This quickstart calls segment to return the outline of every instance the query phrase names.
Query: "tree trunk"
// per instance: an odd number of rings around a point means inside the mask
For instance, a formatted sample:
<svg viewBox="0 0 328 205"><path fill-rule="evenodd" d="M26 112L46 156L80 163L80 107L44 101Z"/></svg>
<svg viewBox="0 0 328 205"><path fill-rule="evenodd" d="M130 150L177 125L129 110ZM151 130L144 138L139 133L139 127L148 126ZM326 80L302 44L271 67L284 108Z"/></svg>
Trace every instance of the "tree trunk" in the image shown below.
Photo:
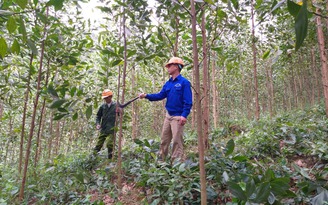
<svg viewBox="0 0 328 205"><path fill-rule="evenodd" d="M219 98L218 100L217 94L218 90L217 92L216 79L216 69L215 62L213 59L212 64L212 96L213 112L212 117L213 115L213 121L214 129L217 129L218 125L218 114L217 110L220 105ZM214 55L215 54L213 50L213 57Z"/></svg>
<svg viewBox="0 0 328 205"><path fill-rule="evenodd" d="M320 51L321 66L322 80L325 103L325 107L326 115L328 118L328 69L327 54L325 48L325 42L323 30L322 25L321 16L316 16L317 32L318 39L319 53ZM319 8L317 8L316 11L316 13L321 14L321 12Z"/></svg>
<svg viewBox="0 0 328 205"><path fill-rule="evenodd" d="M11 115L9 118L9 126L7 143L6 143L7 145L5 146L6 148L4 160L4 166L6 166L7 162L8 155L9 151L10 143L13 144L12 141L13 143L13 125L14 123L13 118Z"/></svg>
<svg viewBox="0 0 328 205"><path fill-rule="evenodd" d="M260 110L258 92L258 88L257 71L257 61L256 63L257 57L257 53L255 35L255 27L254 23L255 19L254 14L254 1L252 0L251 5L251 9L252 27L252 42L253 60L253 69L254 77L253 75L254 80L255 98L255 114L256 120L259 120L260 116Z"/></svg>
<svg viewBox="0 0 328 205"><path fill-rule="evenodd" d="M193 130L197 129L195 128L196 124L196 106L192 106L192 110L191 115L192 118L191 123L191 129ZM194 69L193 68L192 75L192 85L196 84L195 83L195 78L196 80L195 73ZM196 95L193 95L193 102L196 102ZM194 88L193 91L194 92L195 92Z"/></svg>
<svg viewBox="0 0 328 205"><path fill-rule="evenodd" d="M52 154L52 149L53 145L52 147L53 132L53 114L51 111L50 120L49 129L49 133L48 148L48 159L51 159L52 157L51 152Z"/></svg>
<svg viewBox="0 0 328 205"><path fill-rule="evenodd" d="M123 70L122 83L122 91L121 102L124 103L126 83L126 79L127 59L127 46L126 31L125 33L126 27L126 22L125 9L124 7L123 12L122 26L123 28L123 36L124 54L123 52L124 58ZM119 117L119 132L118 151L118 160L117 164L118 176L118 185L119 191L122 187L122 170L121 166L122 160L121 154L122 150L122 145L123 131L122 127L123 121L123 112Z"/></svg>
<svg viewBox="0 0 328 205"><path fill-rule="evenodd" d="M178 47L179 43L178 45L179 40L178 42L179 38L179 20L178 16L175 16L175 21L176 25L175 27L176 31L174 48L173 52L173 56L177 57L178 53Z"/></svg>
<svg viewBox="0 0 328 205"><path fill-rule="evenodd" d="M57 157L59 148L60 134L60 122L58 119L56 127L56 134L55 149L55 154Z"/></svg>
<svg viewBox="0 0 328 205"><path fill-rule="evenodd" d="M201 24L202 38L203 44L202 42L203 62L203 111L203 122L202 120L203 126L203 133L204 147L205 149L209 148L209 143L208 139L209 133L209 90L208 83L209 85L208 76L208 65L207 60L208 62L207 53L207 43L206 45L207 40L206 36L205 17L206 19L205 14L204 7L202 7L202 20Z"/></svg>
<svg viewBox="0 0 328 205"><path fill-rule="evenodd" d="M314 81L314 83L312 80L311 87L311 106L313 106L314 105L316 100L315 99L316 90L318 87L316 89L316 84L315 84L317 81L317 79L315 65L315 54L314 49L312 46L311 53L311 67L313 75Z"/></svg>
<svg viewBox="0 0 328 205"><path fill-rule="evenodd" d="M37 144L36 145L36 149L34 161L34 165L36 168L37 162L38 164L39 157L41 150L41 139L42 131L44 126L45 110L46 103L46 99L44 99L42 105L39 122L39 126L37 136L37 141L36 139ZM50 59L48 59L47 66L47 71L45 85L43 86L47 87L48 85L48 81L50 69Z"/></svg>
<svg viewBox="0 0 328 205"><path fill-rule="evenodd" d="M34 134L35 121L36 117L38 103L41 89L41 85L42 69L43 65L44 51L46 35L46 28L47 24L45 22L44 28L44 32L41 45L40 64L38 72L37 86L32 116L30 129L29 136L27 144L25 160L23 176L20 190L19 195L20 202L21 201L23 201L24 195L25 185L27 176L27 172L31 147L33 134ZM48 17L48 12L49 10L47 6L47 14L46 14Z"/></svg>
<svg viewBox="0 0 328 205"><path fill-rule="evenodd" d="M23 152L23 148L25 132L26 117L28 100L29 98L30 88L31 74L31 70L29 70L26 84L25 98L24 103L23 113L22 122L21 136L20 141L19 159L19 173L21 173L22 169ZM30 61L29 68L31 69L33 61L34 56L32 53L30 57Z"/></svg>
<svg viewBox="0 0 328 205"><path fill-rule="evenodd" d="M135 106L135 103L132 103L132 109L131 107L132 113L132 138L134 141L137 137L138 133L138 115L138 106ZM132 76L131 78L132 90L135 90L136 86L136 79L135 74L136 76L135 70L135 66L132 66ZM138 94L134 92L133 91L132 95L135 96Z"/></svg>
<svg viewBox="0 0 328 205"><path fill-rule="evenodd" d="M271 119L273 117L274 113L273 109L274 93L273 80L272 73L272 69L270 65L267 68L267 82L268 98L268 105Z"/></svg>
<svg viewBox="0 0 328 205"><path fill-rule="evenodd" d="M199 70L198 53L196 35L196 16L195 5L194 0L190 0L191 4L191 15L192 31L193 53L193 64L194 62L193 68L195 72L195 89L196 101L195 106L196 104L197 118L197 128L198 140L199 162L200 173L201 191L201 205L206 205L207 203L206 181L205 175L204 156L204 142L202 130L202 120L201 103L200 82L200 74Z"/></svg>

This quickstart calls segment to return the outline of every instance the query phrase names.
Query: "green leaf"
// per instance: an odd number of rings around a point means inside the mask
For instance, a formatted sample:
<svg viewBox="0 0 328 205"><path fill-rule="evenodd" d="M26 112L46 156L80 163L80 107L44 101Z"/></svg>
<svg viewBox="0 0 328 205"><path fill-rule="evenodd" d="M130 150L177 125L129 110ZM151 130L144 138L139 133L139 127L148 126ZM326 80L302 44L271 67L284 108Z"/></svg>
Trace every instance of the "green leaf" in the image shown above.
<svg viewBox="0 0 328 205"><path fill-rule="evenodd" d="M262 57L263 60L267 58L268 58L269 55L271 51L269 50L265 52Z"/></svg>
<svg viewBox="0 0 328 205"><path fill-rule="evenodd" d="M205 0L203 1L209 4L213 4L212 5L215 3L211 0Z"/></svg>
<svg viewBox="0 0 328 205"><path fill-rule="evenodd" d="M295 50L297 51L301 46L303 42L307 35L308 20L308 16L307 5L306 0L303 0L303 4L301 9L295 20L295 25L296 39L296 43Z"/></svg>
<svg viewBox="0 0 328 205"><path fill-rule="evenodd" d="M235 9L238 10L239 8L239 4L238 0L231 0L232 3Z"/></svg>
<svg viewBox="0 0 328 205"><path fill-rule="evenodd" d="M64 99L60 99L55 101L50 105L50 108L53 108L51 109L55 108L59 108L62 104L66 102L66 100Z"/></svg>
<svg viewBox="0 0 328 205"><path fill-rule="evenodd" d="M68 114L58 114L54 116L53 120L55 120L56 121L61 119L67 115Z"/></svg>
<svg viewBox="0 0 328 205"><path fill-rule="evenodd" d="M144 141L144 145L149 148L151 147L151 146L148 140L146 138Z"/></svg>
<svg viewBox="0 0 328 205"><path fill-rule="evenodd" d="M264 181L268 181L268 182L274 179L275 179L275 175L273 171L271 169L267 169L267 171L265 173L264 177L261 179Z"/></svg>
<svg viewBox="0 0 328 205"><path fill-rule="evenodd" d="M252 179L246 183L246 195L248 198L253 194L256 189L255 183L253 179Z"/></svg>
<svg viewBox="0 0 328 205"><path fill-rule="evenodd" d="M264 182L266 183L262 183L257 189L256 193L256 197L253 201L257 203L263 203L267 202L268 198L270 194L270 183L268 182Z"/></svg>
<svg viewBox="0 0 328 205"><path fill-rule="evenodd" d="M235 146L234 141L233 139L230 139L227 144L226 146L225 155L225 156L229 156L228 155L232 154L233 151Z"/></svg>
<svg viewBox="0 0 328 205"><path fill-rule="evenodd" d="M68 113L68 110L64 108L59 107L58 110L59 112Z"/></svg>
<svg viewBox="0 0 328 205"><path fill-rule="evenodd" d="M17 26L15 18L12 16L11 15L8 19L7 24L6 26L9 33L12 33L16 30Z"/></svg>
<svg viewBox="0 0 328 205"><path fill-rule="evenodd" d="M283 177L285 178L277 178L271 181L270 183L271 191L277 196L285 196L287 189L288 191L290 187L289 185L290 179L287 177Z"/></svg>
<svg viewBox="0 0 328 205"><path fill-rule="evenodd" d="M245 193L242 189L237 183L231 182L227 182L228 186L229 189L232 194L236 197L238 197L236 198L243 201L247 201L247 197Z"/></svg>
<svg viewBox="0 0 328 205"><path fill-rule="evenodd" d="M33 55L37 55L38 51L34 43L34 42L29 39L27 39L27 43L32 52Z"/></svg>
<svg viewBox="0 0 328 205"><path fill-rule="evenodd" d="M25 44L27 37L27 36L25 24L23 18L22 20L22 16L19 20L19 32L22 36L22 40Z"/></svg>
<svg viewBox="0 0 328 205"><path fill-rule="evenodd" d="M52 84L53 83L50 83L47 89L48 93L57 98L58 98L58 95Z"/></svg>
<svg viewBox="0 0 328 205"><path fill-rule="evenodd" d="M128 51L127 58L128 58L134 55L135 53L136 55L137 50L131 50L133 51Z"/></svg>
<svg viewBox="0 0 328 205"><path fill-rule="evenodd" d="M87 119L91 119L90 118L92 114L92 105L89 105L86 111L86 115Z"/></svg>
<svg viewBox="0 0 328 205"><path fill-rule="evenodd" d="M78 173L74 175L77 180L81 183L84 183L84 175L82 173Z"/></svg>
<svg viewBox="0 0 328 205"><path fill-rule="evenodd" d="M20 52L20 45L17 40L18 39L15 39L12 45L11 50L13 53L19 54Z"/></svg>
<svg viewBox="0 0 328 205"><path fill-rule="evenodd" d="M249 159L248 158L247 156L235 156L232 158L234 161L245 162Z"/></svg>
<svg viewBox="0 0 328 205"><path fill-rule="evenodd" d="M300 11L302 7L302 6L297 4L291 0L288 0L287 3L287 7L290 14L295 18L296 18Z"/></svg>
<svg viewBox="0 0 328 205"><path fill-rule="evenodd" d="M14 2L15 2L23 9L25 9L28 2L28 0L14 0Z"/></svg>
<svg viewBox="0 0 328 205"><path fill-rule="evenodd" d="M143 142L141 140L137 139L135 139L134 142L139 145L143 145Z"/></svg>
<svg viewBox="0 0 328 205"><path fill-rule="evenodd" d="M121 63L122 61L123 63L123 61L119 59L120 60L116 60L112 62L112 65L113 67Z"/></svg>
<svg viewBox="0 0 328 205"><path fill-rule="evenodd" d="M163 41L162 33L162 29L158 27L158 35L157 36L160 41Z"/></svg>
<svg viewBox="0 0 328 205"><path fill-rule="evenodd" d="M76 112L72 117L73 121L76 121L78 117L78 113Z"/></svg>
<svg viewBox="0 0 328 205"><path fill-rule="evenodd" d="M64 0L50 0L47 4L47 6L52 6L50 5L54 6L55 10L57 11L62 9Z"/></svg>
<svg viewBox="0 0 328 205"><path fill-rule="evenodd" d="M264 0L256 0L256 8L258 8L262 5L263 1Z"/></svg>
<svg viewBox="0 0 328 205"><path fill-rule="evenodd" d="M0 55L3 59L4 58L7 52L8 47L6 42L4 38L1 37L0 40Z"/></svg>

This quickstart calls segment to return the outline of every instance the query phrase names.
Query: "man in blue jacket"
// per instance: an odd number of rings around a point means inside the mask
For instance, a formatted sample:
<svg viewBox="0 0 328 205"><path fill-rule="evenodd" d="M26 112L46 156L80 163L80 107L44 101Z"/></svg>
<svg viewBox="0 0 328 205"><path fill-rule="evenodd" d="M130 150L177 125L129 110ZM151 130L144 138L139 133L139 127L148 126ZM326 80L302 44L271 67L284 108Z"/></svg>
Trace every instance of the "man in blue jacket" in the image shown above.
<svg viewBox="0 0 328 205"><path fill-rule="evenodd" d="M191 85L189 81L180 74L184 64L182 59L177 57L172 57L169 61L165 66L167 69L171 77L164 85L159 93L149 94L141 93L138 97L147 99L150 101L157 101L162 100L166 98L166 103L165 107L167 111L163 126L161 138L160 151L161 160L165 160L165 158L168 154L169 145L173 140L173 145L171 159L172 161L176 159L184 160L183 141L183 135L184 125L186 124L187 118L190 113L192 105L192 96Z"/></svg>

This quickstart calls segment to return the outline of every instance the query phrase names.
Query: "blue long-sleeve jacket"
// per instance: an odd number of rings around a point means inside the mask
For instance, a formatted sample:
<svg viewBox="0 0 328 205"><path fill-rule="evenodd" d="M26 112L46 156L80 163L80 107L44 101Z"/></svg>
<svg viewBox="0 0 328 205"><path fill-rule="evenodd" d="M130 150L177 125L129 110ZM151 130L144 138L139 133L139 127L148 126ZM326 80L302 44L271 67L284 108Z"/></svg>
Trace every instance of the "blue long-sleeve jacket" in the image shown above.
<svg viewBox="0 0 328 205"><path fill-rule="evenodd" d="M169 115L174 116L182 116L186 118L190 113L190 112L192 105L192 96L191 85L189 81L181 75L178 75L174 80L171 78L165 83L162 89L159 93L149 94L146 95L146 98L151 101L158 101L167 98L165 107L169 114Z"/></svg>

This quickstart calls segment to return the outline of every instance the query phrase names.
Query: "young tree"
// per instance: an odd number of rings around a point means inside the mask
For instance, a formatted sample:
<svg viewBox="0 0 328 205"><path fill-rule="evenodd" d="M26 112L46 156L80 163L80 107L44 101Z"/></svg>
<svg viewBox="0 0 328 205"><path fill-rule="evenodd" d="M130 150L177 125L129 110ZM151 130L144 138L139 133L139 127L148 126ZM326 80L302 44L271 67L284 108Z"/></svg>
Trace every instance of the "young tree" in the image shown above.
<svg viewBox="0 0 328 205"><path fill-rule="evenodd" d="M191 19L192 28L193 56L193 69L195 73L195 95L196 103L195 101L196 108L197 122L198 145L199 157L200 179L201 183L201 203L202 205L206 205L207 203L206 181L205 173L204 158L205 158L204 153L204 141L202 123L198 122L202 122L201 101L200 79L199 64L198 57L198 53L196 35L196 30L197 18L196 13L195 4L194 0L190 0L191 10L190 9Z"/></svg>

